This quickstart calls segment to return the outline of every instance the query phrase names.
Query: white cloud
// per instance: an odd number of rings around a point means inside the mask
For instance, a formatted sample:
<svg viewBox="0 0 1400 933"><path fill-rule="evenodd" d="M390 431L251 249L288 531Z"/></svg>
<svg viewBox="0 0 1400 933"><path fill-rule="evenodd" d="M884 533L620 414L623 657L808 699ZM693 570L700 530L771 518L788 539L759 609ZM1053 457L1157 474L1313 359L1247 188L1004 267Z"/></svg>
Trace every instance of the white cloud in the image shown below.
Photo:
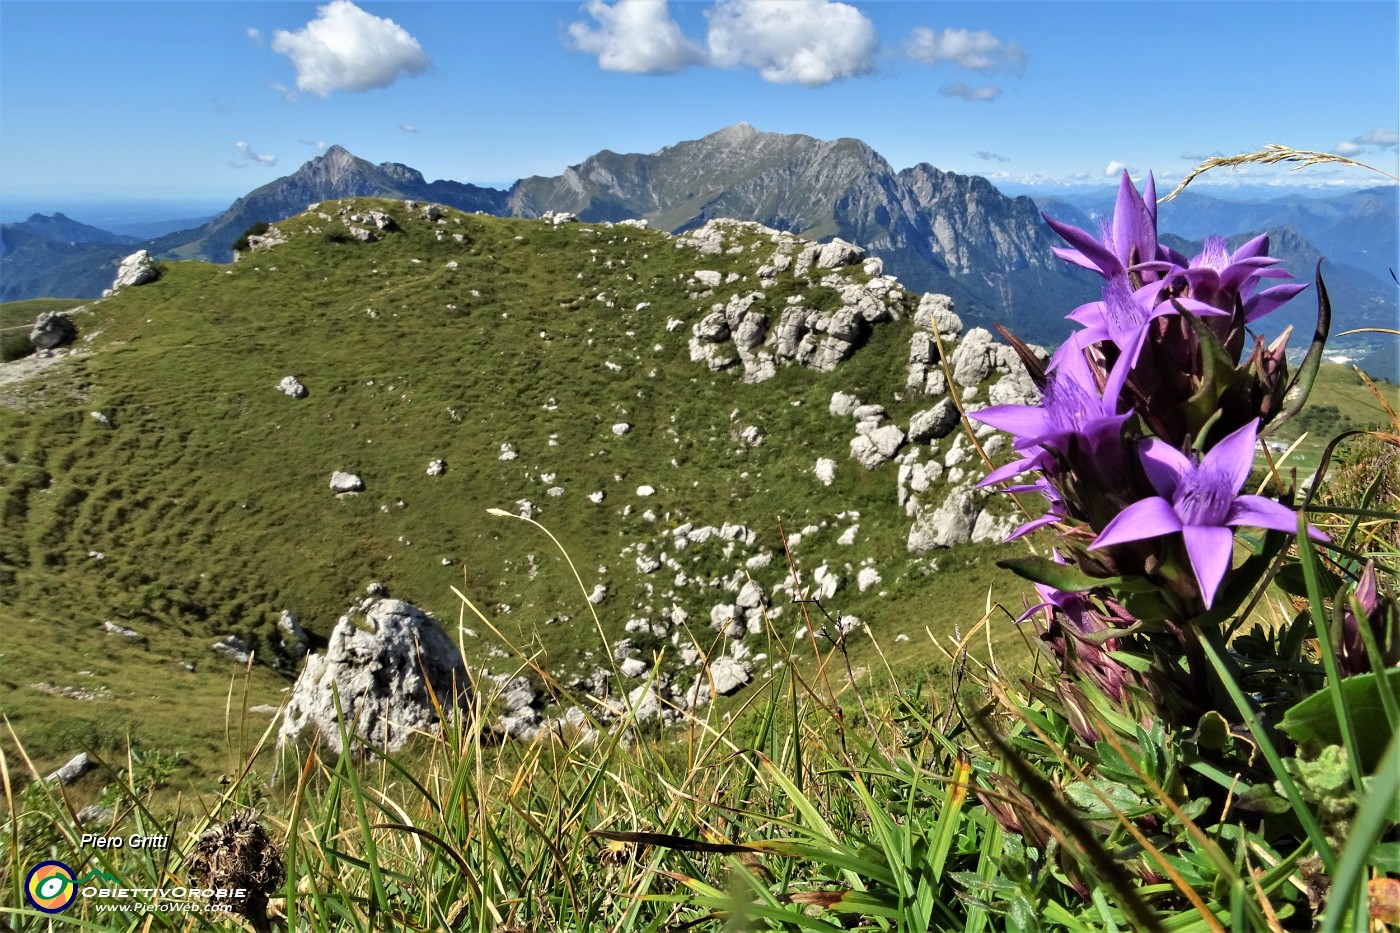
<svg viewBox="0 0 1400 933"><path fill-rule="evenodd" d="M263 46L263 40L260 32L257 28L249 27L245 30L245 34L249 40L259 46Z"/></svg>
<svg viewBox="0 0 1400 933"><path fill-rule="evenodd" d="M710 64L723 68L753 67L765 81L817 86L872 71L879 40L873 24L856 7L828 0L719 0L705 13L709 23L707 40Z"/></svg>
<svg viewBox="0 0 1400 933"><path fill-rule="evenodd" d="M1104 171L1104 176L1116 179L1126 170L1130 177L1134 176L1138 173L1134 169L1119 161L1114 160L1109 162Z"/></svg>
<svg viewBox="0 0 1400 933"><path fill-rule="evenodd" d="M1344 141L1337 144L1335 148L1335 153L1342 156L1353 156L1362 152L1364 147L1352 141Z"/></svg>
<svg viewBox="0 0 1400 933"><path fill-rule="evenodd" d="M1000 96L1002 91L998 85L970 86L961 82L956 82L940 86L939 92L945 96L961 98L968 101L979 102L988 102L994 100Z"/></svg>
<svg viewBox="0 0 1400 933"><path fill-rule="evenodd" d="M905 44L905 54L910 58L928 65L934 65L943 61L952 61L965 68L976 70L993 70L1019 73L1024 70L1026 55L1021 45L1015 42L1004 42L988 32L949 28L940 33L927 27L919 27L914 29Z"/></svg>
<svg viewBox="0 0 1400 933"><path fill-rule="evenodd" d="M1365 146L1371 146L1381 148L1397 148L1400 144L1400 136L1395 131L1383 128L1377 128L1355 138L1353 142Z"/></svg>
<svg viewBox="0 0 1400 933"><path fill-rule="evenodd" d="M412 134L418 133L418 129L413 124L405 123L398 126L401 131Z"/></svg>
<svg viewBox="0 0 1400 933"><path fill-rule="evenodd" d="M281 95L288 103L295 103L298 98L298 94L281 83L273 82L267 86Z"/></svg>
<svg viewBox="0 0 1400 933"><path fill-rule="evenodd" d="M591 26L583 22L573 22L566 31L572 47L598 56L599 67L607 71L654 74L674 73L704 62L705 56L701 48L683 35L679 27L670 16L666 0L619 0L611 5L600 0L590 0L583 8L597 25Z"/></svg>
<svg viewBox="0 0 1400 933"><path fill-rule="evenodd" d="M300 139L299 142L304 145L309 146L315 149L319 152L324 152L328 145L324 140L312 140Z"/></svg>
<svg viewBox="0 0 1400 933"><path fill-rule="evenodd" d="M297 69L297 88L324 98L336 90L361 91L389 86L400 76L422 73L430 66L430 60L416 39L391 20L366 13L349 0L333 0L318 8L318 17L296 32L277 30L273 35L272 50L288 56Z"/></svg>
<svg viewBox="0 0 1400 933"><path fill-rule="evenodd" d="M268 167L276 165L278 160L276 156L256 153L246 141L240 140L233 145L234 157L229 163L232 167L242 167L253 165Z"/></svg>
<svg viewBox="0 0 1400 933"><path fill-rule="evenodd" d="M985 161L993 161L1003 163L1010 161L1009 157L993 152L984 150L973 153L976 157Z"/></svg>

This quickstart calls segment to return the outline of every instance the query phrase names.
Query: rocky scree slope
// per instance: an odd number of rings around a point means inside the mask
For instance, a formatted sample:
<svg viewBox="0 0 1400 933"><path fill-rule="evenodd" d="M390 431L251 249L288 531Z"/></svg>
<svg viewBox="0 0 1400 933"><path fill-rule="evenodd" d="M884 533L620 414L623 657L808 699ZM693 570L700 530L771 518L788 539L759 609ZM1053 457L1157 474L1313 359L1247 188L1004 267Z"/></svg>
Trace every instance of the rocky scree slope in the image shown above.
<svg viewBox="0 0 1400 933"><path fill-rule="evenodd" d="M179 629L293 672L307 647L319 651L351 597L367 585L436 614L482 676L507 676L520 666L499 639L469 615L461 625L454 586L474 600L516 648L536 651L559 680L615 697L649 684L662 711L708 701L772 670L771 632L801 637L807 626L795 596L819 597L838 631L879 626L887 639L957 623L950 594L964 591L979 603L993 574L977 557L1015 523L972 487L986 470L957 408L1032 401L1035 390L1008 350L963 324L947 296L910 294L857 245L809 242L755 223L715 220L675 238L636 222L581 223L567 214L522 221L475 215L427 203L354 198L320 203L269 230L236 264L166 263L153 283L122 287L78 318L84 350L24 384L22 411L0 409L0 603L58 627L116 625L133 632ZM541 522L559 537L583 575L583 593L557 551L534 526L486 511L497 508ZM514 735L545 727L539 693L516 709ZM931 575L939 575L946 610L931 624L926 599ZM976 439L989 455L1003 458L1002 439L982 429Z"/></svg>

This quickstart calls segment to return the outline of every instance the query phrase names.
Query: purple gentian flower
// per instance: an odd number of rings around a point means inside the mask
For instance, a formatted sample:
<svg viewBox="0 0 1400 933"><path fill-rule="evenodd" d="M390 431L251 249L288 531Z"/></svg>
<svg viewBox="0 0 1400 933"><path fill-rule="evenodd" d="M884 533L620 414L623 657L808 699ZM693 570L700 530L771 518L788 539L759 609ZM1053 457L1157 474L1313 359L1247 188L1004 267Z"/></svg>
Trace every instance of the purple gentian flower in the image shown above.
<svg viewBox="0 0 1400 933"><path fill-rule="evenodd" d="M1109 522L1091 547L1097 548L1181 532L1190 564L1206 607L1210 607L1231 562L1234 536L1231 528L1240 525L1297 533L1298 514L1277 502L1261 496L1238 494L1250 474L1259 422L1256 418L1215 444L1197 464L1166 442L1154 439L1144 442L1139 453L1144 472L1159 495L1132 503ZM1310 526L1310 535L1326 541L1326 536Z"/></svg>
<svg viewBox="0 0 1400 933"><path fill-rule="evenodd" d="M1218 316L1227 313L1194 298L1179 297L1171 301L1157 301L1162 286L1152 282L1133 291L1125 274L1108 277L1102 292L1102 300L1081 305L1069 314L1068 318L1084 326L1083 330L1075 333L1057 353L1052 365L1058 365L1062 353L1077 352L1094 343L1111 340L1128 359L1128 366L1134 366L1154 320L1160 317L1178 313L1178 306L1200 316Z"/></svg>
<svg viewBox="0 0 1400 933"><path fill-rule="evenodd" d="M1384 666L1394 665L1400 658L1400 622L1395 619L1394 598L1381 590L1374 559L1368 561L1351 594L1362 614L1359 619L1345 591L1340 630L1334 627L1332 635L1333 646L1342 677L1363 673L1374 669L1361 632L1362 626L1370 628L1381 654L1380 662Z"/></svg>
<svg viewBox="0 0 1400 933"><path fill-rule="evenodd" d="M1041 405L998 405L968 413L968 417L1014 435L1014 449L1025 452L1036 446L1050 447L1064 453L1070 437L1078 436L1092 448L1100 447L1105 441L1121 440L1122 426L1130 415L1117 412L1120 395L1131 363L1122 356L1109 373L1108 380L1101 393L1090 367L1081 352L1065 353L1043 388Z"/></svg>
<svg viewBox="0 0 1400 933"><path fill-rule="evenodd" d="M1203 243L1202 252L1190 260L1184 270L1174 269L1189 284L1191 297L1228 313L1235 312L1237 300L1244 308L1246 324L1278 308L1308 286L1300 283L1275 286L1255 295L1254 290L1261 278L1291 278L1290 272L1281 268L1272 268L1283 260L1268 256L1269 240L1267 235L1256 236L1231 253L1223 236L1209 236ZM1168 275L1174 268L1169 262L1150 263L1152 269Z"/></svg>
<svg viewBox="0 0 1400 933"><path fill-rule="evenodd" d="M1156 233L1157 218L1155 182L1150 173L1143 195L1139 196L1128 174L1123 171L1112 222L1103 224L1097 240L1085 231L1042 215L1048 224L1074 248L1051 248L1055 254L1066 261L1098 272L1106 278L1136 270L1139 264L1150 263L1149 272L1161 272L1158 260L1167 259L1167 269L1175 269L1170 261L1174 255L1159 249Z"/></svg>

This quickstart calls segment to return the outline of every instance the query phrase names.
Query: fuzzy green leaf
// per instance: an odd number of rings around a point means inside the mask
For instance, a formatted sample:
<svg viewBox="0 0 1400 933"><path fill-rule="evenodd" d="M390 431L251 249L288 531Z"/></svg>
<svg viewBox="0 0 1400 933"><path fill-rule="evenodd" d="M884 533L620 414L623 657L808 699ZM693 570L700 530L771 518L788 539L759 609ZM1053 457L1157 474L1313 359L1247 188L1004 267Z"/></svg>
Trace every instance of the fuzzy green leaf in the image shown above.
<svg viewBox="0 0 1400 933"><path fill-rule="evenodd" d="M1393 730L1384 709L1380 690L1400 691L1400 669L1387 670L1384 684L1376 671L1350 677L1297 703L1286 712L1279 726L1282 731L1302 746L1343 745L1343 732L1336 715L1331 690L1340 690L1343 703L1350 712L1358 747L1353 750L1366 770L1373 770L1392 736Z"/></svg>

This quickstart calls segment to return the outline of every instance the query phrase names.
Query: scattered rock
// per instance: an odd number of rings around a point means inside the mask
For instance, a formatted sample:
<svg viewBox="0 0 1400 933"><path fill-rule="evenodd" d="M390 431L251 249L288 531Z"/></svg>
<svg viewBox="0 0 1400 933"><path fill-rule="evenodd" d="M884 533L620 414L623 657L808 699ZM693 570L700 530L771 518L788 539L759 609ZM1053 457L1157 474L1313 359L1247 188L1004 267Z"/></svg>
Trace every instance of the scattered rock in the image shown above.
<svg viewBox="0 0 1400 933"><path fill-rule="evenodd" d="M114 291L126 286L139 286L155 281L159 276L159 272L150 256L149 252L143 249L124 258L119 267L111 288Z"/></svg>
<svg viewBox="0 0 1400 933"><path fill-rule="evenodd" d="M76 815L77 822L83 827L110 824L115 814L114 808L93 804L82 808Z"/></svg>
<svg viewBox="0 0 1400 933"><path fill-rule="evenodd" d="M752 676L751 668L743 662L729 657L720 657L709 664L709 678L715 694L722 696L731 695L750 683Z"/></svg>
<svg viewBox="0 0 1400 933"><path fill-rule="evenodd" d="M959 422L960 414L952 399L945 398L932 408L916 413L911 419L909 429L909 440L915 443L924 443L947 436Z"/></svg>
<svg viewBox="0 0 1400 933"><path fill-rule="evenodd" d="M65 312L43 312L38 317L29 335L30 342L36 350L48 350L57 348L72 342L77 336L77 328Z"/></svg>
<svg viewBox="0 0 1400 933"><path fill-rule="evenodd" d="M936 331L944 341L956 340L962 333L962 322L955 312L953 299L946 295L931 293L927 293L922 296L913 321L915 331L930 334Z"/></svg>
<svg viewBox="0 0 1400 933"><path fill-rule="evenodd" d="M87 752L82 752L75 755L64 764L46 776L45 781L56 781L65 786L73 784L97 767Z"/></svg>
<svg viewBox="0 0 1400 933"><path fill-rule="evenodd" d="M440 476L445 474L446 470L446 464L444 459L434 459L427 465L426 475L431 476Z"/></svg>
<svg viewBox="0 0 1400 933"><path fill-rule="evenodd" d="M951 357L954 381L963 387L974 387L991 376L1000 355L991 333L983 328L974 328L969 330Z"/></svg>
<svg viewBox="0 0 1400 933"><path fill-rule="evenodd" d="M863 261L865 257L865 250L861 247L838 238L835 238L829 242L821 244L814 263L817 268L832 269Z"/></svg>
<svg viewBox="0 0 1400 933"><path fill-rule="evenodd" d="M955 487L937 509L919 511L908 535L907 548L911 553L922 554L936 548L950 547L970 541L976 517L977 508L972 491L964 487Z"/></svg>
<svg viewBox="0 0 1400 933"><path fill-rule="evenodd" d="M625 435L630 432L632 426L628 423L617 423L612 425L611 430L614 435L620 437Z"/></svg>
<svg viewBox="0 0 1400 933"><path fill-rule="evenodd" d="M216 654L220 654L239 665L247 665L251 658L251 649L243 639L234 635L228 635L223 639L213 644L212 649Z"/></svg>
<svg viewBox="0 0 1400 933"><path fill-rule="evenodd" d="M898 426L890 424L859 435L850 442L850 456L855 459L867 470L872 470L893 458L905 441L905 434Z"/></svg>
<svg viewBox="0 0 1400 933"><path fill-rule="evenodd" d="M309 728L319 731L326 744L336 753L343 749L332 690L338 695L346 731L391 752L401 749L414 734L438 725L437 709L466 712L471 709L469 677L458 648L431 616L405 601L378 598L341 617L330 636L326 653L310 655L291 692L279 737L279 745L291 741Z"/></svg>
<svg viewBox="0 0 1400 933"><path fill-rule="evenodd" d="M280 613L277 626L281 636L280 646L284 657L296 663L308 653L308 638L298 619L289 611L284 609Z"/></svg>
<svg viewBox="0 0 1400 933"><path fill-rule="evenodd" d="M837 464L835 460L828 458L819 458L814 467L814 473L823 486L829 486L833 484Z"/></svg>
<svg viewBox="0 0 1400 933"><path fill-rule="evenodd" d="M283 378L277 385L277 389L287 396L297 399L307 397L308 391L304 385L294 376L289 375Z"/></svg>
<svg viewBox="0 0 1400 933"><path fill-rule="evenodd" d="M125 638L138 641L142 641L146 640L145 636L131 629L116 624L110 621L104 621L104 630L109 634L116 635Z"/></svg>
<svg viewBox="0 0 1400 933"><path fill-rule="evenodd" d="M842 416L851 415L862 403L857 397L837 390L832 396L829 406L829 413L834 416Z"/></svg>
<svg viewBox="0 0 1400 933"><path fill-rule="evenodd" d="M1014 531L1017 526L1015 519L1011 516L994 516L986 510L978 515L972 531L970 540L977 542L985 541L1002 542Z"/></svg>
<svg viewBox="0 0 1400 933"><path fill-rule="evenodd" d="M332 475L329 486L332 491L337 494L350 494L362 492L365 488L361 478L355 474L335 470Z"/></svg>

